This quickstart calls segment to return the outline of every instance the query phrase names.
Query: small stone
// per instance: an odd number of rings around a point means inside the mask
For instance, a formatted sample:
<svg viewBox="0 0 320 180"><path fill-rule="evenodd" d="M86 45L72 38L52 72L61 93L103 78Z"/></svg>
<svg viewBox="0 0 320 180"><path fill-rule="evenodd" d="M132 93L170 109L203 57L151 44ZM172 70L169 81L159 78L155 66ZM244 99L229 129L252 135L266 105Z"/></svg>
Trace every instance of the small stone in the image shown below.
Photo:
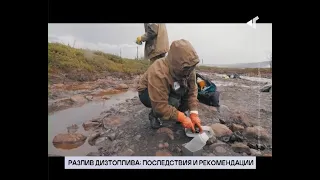
<svg viewBox="0 0 320 180"><path fill-rule="evenodd" d="M272 154L268 153L263 155L265 157L272 157Z"/></svg>
<svg viewBox="0 0 320 180"><path fill-rule="evenodd" d="M172 130L166 127L161 127L163 128L159 128L157 131L158 134L167 134L168 137L172 140L174 140L174 135L172 134L174 134Z"/></svg>
<svg viewBox="0 0 320 180"><path fill-rule="evenodd" d="M88 122L83 123L83 125L82 125L85 130L87 131L94 128L98 127L100 124L101 123L90 121L86 121Z"/></svg>
<svg viewBox="0 0 320 180"><path fill-rule="evenodd" d="M216 156L212 153L210 153L206 156Z"/></svg>
<svg viewBox="0 0 320 180"><path fill-rule="evenodd" d="M263 150L265 150L266 147L262 144L256 144L256 149Z"/></svg>
<svg viewBox="0 0 320 180"><path fill-rule="evenodd" d="M94 100L93 99L93 96L85 96L86 99L90 101Z"/></svg>
<svg viewBox="0 0 320 180"><path fill-rule="evenodd" d="M219 122L222 124L226 124L226 121L222 119L219 118Z"/></svg>
<svg viewBox="0 0 320 180"><path fill-rule="evenodd" d="M235 143L231 145L231 149L232 148L234 152L238 153L242 153L244 152L248 154L250 154L250 148L246 145L242 143Z"/></svg>
<svg viewBox="0 0 320 180"><path fill-rule="evenodd" d="M160 149L164 148L164 146L161 142L158 146Z"/></svg>
<svg viewBox="0 0 320 180"><path fill-rule="evenodd" d="M128 148L133 149L134 149L134 147L136 146L132 145Z"/></svg>
<svg viewBox="0 0 320 180"><path fill-rule="evenodd" d="M128 89L130 87L128 85L124 84L120 84L115 88L120 90L124 89Z"/></svg>
<svg viewBox="0 0 320 180"><path fill-rule="evenodd" d="M102 96L102 100L103 99L107 100L110 99L110 96L106 95Z"/></svg>
<svg viewBox="0 0 320 180"><path fill-rule="evenodd" d="M261 156L262 155L261 152L255 149L250 149L250 152L252 156Z"/></svg>
<svg viewBox="0 0 320 180"><path fill-rule="evenodd" d="M247 127L244 132L245 135L251 137L256 138L254 139L269 140L271 138L267 131L263 128L259 126L256 126L252 127Z"/></svg>
<svg viewBox="0 0 320 180"><path fill-rule="evenodd" d="M166 142L162 145L164 145L164 148L168 148L169 146L170 145Z"/></svg>
<svg viewBox="0 0 320 180"><path fill-rule="evenodd" d="M92 133L88 139L88 141L89 145L94 146L95 145L95 141L100 135L100 133L93 133L93 135Z"/></svg>
<svg viewBox="0 0 320 180"><path fill-rule="evenodd" d="M170 152L166 151L157 151L156 154L156 156L172 156Z"/></svg>
<svg viewBox="0 0 320 180"><path fill-rule="evenodd" d="M215 147L215 151L220 154L223 154L227 152L226 149L220 146L216 146L218 147Z"/></svg>
<svg viewBox="0 0 320 180"><path fill-rule="evenodd" d="M99 152L91 152L86 155L88 156L101 156Z"/></svg>
<svg viewBox="0 0 320 180"><path fill-rule="evenodd" d="M177 147L175 148L175 152L180 153L182 151L181 148Z"/></svg>
<svg viewBox="0 0 320 180"><path fill-rule="evenodd" d="M207 140L206 145L210 145L216 143L217 142L217 138L214 136L212 137Z"/></svg>
<svg viewBox="0 0 320 180"><path fill-rule="evenodd" d="M231 116L230 118L234 121L232 122L234 122L245 125L247 127L251 126L251 124L249 120L249 119L246 114L238 111L236 112L234 112Z"/></svg>
<svg viewBox="0 0 320 180"><path fill-rule="evenodd" d="M108 135L108 137L111 141L115 140L116 136L116 133L112 133Z"/></svg>
<svg viewBox="0 0 320 180"><path fill-rule="evenodd" d="M119 126L121 123L121 121L119 117L110 116L103 120L104 127L108 129L110 126Z"/></svg>
<svg viewBox="0 0 320 180"><path fill-rule="evenodd" d="M203 152L202 155L203 156L208 156L208 153Z"/></svg>
<svg viewBox="0 0 320 180"><path fill-rule="evenodd" d="M69 133L75 133L78 129L79 128L77 124L72 124L71 126L67 127L68 134Z"/></svg>
<svg viewBox="0 0 320 180"><path fill-rule="evenodd" d="M128 149L127 150L122 152L117 155L121 156L131 156L136 152L132 151L134 150Z"/></svg>
<svg viewBox="0 0 320 180"><path fill-rule="evenodd" d="M106 137L100 137L102 138L97 138L95 141L95 145L100 145L106 141L107 140Z"/></svg>
<svg viewBox="0 0 320 180"><path fill-rule="evenodd" d="M231 129L233 132L238 131L242 132L244 129L244 127L240 125L236 124L232 124Z"/></svg>
<svg viewBox="0 0 320 180"><path fill-rule="evenodd" d="M212 124L211 127L213 130L217 138L218 137L224 136L228 135L231 135L232 133L232 131L225 125L218 123L214 123L216 124Z"/></svg>
<svg viewBox="0 0 320 180"><path fill-rule="evenodd" d="M78 103L83 103L87 102L87 99L81 95L76 95L74 96L73 96L70 98L73 102Z"/></svg>
<svg viewBox="0 0 320 180"><path fill-rule="evenodd" d="M256 149L256 146L250 143L247 143L247 145L249 148Z"/></svg>

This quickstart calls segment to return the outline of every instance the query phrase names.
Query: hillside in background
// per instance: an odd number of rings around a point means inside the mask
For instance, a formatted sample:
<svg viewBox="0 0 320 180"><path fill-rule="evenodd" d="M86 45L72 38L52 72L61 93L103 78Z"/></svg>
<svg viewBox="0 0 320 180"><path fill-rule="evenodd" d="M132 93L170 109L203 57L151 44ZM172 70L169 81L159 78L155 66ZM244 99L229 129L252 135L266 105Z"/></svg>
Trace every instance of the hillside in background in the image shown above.
<svg viewBox="0 0 320 180"><path fill-rule="evenodd" d="M231 68L270 68L270 61L264 61L262 62L246 63L227 64L204 64L204 66L218 67Z"/></svg>
<svg viewBox="0 0 320 180"><path fill-rule="evenodd" d="M73 48L69 46L58 43L48 43L48 70L49 80L53 78L65 78L82 81L89 80L94 80L98 78L97 75L105 72L112 73L120 73L126 75L133 75L140 74L146 71L149 65L149 62L145 60L137 60L124 58L114 55L105 53L100 51L96 51L85 49L79 49Z"/></svg>
<svg viewBox="0 0 320 180"><path fill-rule="evenodd" d="M113 76L121 78L131 77L132 76L141 74L145 72L149 66L149 61L145 60L139 60L123 58L118 56L102 52L85 49L78 49L58 43L48 43L48 81L51 83L65 82L66 80L77 81L91 81L108 76ZM263 68L264 65L267 65L267 62L262 62L260 69L256 68L258 63L248 63L229 65L225 68L220 65L201 65L197 67L197 70L217 73L232 73L245 74L251 76L256 76L260 74L267 77L271 77L272 73L270 68ZM242 69L245 67L252 67L250 68Z"/></svg>

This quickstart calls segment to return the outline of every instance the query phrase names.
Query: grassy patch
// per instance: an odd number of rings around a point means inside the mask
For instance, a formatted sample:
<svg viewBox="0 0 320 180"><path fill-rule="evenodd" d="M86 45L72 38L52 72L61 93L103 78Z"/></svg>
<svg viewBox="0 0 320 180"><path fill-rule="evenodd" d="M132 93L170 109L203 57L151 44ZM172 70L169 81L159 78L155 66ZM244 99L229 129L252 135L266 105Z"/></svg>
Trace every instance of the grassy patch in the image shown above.
<svg viewBox="0 0 320 180"><path fill-rule="evenodd" d="M102 51L95 51L84 49L79 49L73 48L69 46L58 43L48 43L48 72L53 74L58 73L68 73L75 70L79 72L83 71L86 72L92 72L92 73L105 71L112 72L119 72L128 74L132 75L136 74L140 74L146 71L149 65L149 62L145 60L137 60L122 58L118 56L101 52Z"/></svg>

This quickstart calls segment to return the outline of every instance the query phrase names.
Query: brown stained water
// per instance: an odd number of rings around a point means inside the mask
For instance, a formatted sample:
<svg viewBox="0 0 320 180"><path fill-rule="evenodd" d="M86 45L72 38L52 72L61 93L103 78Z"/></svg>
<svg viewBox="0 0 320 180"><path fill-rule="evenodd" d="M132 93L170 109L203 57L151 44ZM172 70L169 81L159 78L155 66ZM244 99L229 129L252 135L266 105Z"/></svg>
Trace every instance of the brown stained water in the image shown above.
<svg viewBox="0 0 320 180"><path fill-rule="evenodd" d="M52 141L54 137L58 134L63 133L67 133L67 127L73 124L77 124L79 128L77 132L89 137L92 132L90 131L85 131L82 126L83 123L89 120L91 120L100 116L101 112L105 111L109 109L113 106L117 104L125 102L126 99L130 99L138 95L137 92L132 91L128 91L123 93L110 95L110 99L102 101L96 101L90 102L78 107L71 108L53 113L48 116L48 154L58 155L63 156L79 156L86 155L90 152L97 152L97 147L88 145L88 137L86 140L83 144L73 145L53 145Z"/></svg>

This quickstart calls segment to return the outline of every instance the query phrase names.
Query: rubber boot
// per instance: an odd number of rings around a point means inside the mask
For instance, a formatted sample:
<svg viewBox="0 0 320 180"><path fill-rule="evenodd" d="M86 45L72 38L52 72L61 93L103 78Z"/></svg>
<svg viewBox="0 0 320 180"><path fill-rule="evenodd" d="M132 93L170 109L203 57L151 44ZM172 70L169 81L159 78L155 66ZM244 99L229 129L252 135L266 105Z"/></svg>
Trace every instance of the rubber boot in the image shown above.
<svg viewBox="0 0 320 180"><path fill-rule="evenodd" d="M163 126L162 125L160 118L157 118L154 114L152 110L151 111L149 114L149 117L151 128L156 129L158 129Z"/></svg>

